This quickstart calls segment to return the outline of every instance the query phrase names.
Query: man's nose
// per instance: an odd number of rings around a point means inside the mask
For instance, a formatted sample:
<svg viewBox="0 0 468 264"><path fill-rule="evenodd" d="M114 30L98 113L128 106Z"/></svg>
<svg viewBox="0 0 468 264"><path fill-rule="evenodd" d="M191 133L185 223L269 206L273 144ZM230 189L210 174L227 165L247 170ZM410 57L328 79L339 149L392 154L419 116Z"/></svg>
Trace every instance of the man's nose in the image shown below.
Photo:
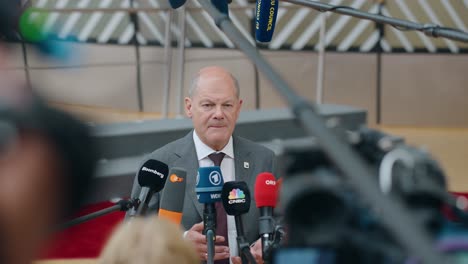
<svg viewBox="0 0 468 264"><path fill-rule="evenodd" d="M216 106L215 109L214 118L219 119L223 119L224 117L224 115L223 110L221 106Z"/></svg>

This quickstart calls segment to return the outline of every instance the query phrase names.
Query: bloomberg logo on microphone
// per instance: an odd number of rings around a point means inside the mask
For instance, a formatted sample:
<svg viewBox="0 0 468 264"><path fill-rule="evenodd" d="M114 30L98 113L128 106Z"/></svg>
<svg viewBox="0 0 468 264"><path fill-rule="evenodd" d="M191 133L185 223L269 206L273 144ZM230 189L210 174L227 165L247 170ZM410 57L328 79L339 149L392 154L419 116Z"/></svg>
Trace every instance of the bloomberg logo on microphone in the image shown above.
<svg viewBox="0 0 468 264"><path fill-rule="evenodd" d="M245 196L244 192L240 189L236 188L237 189L234 189L230 192L228 197L229 201L228 202L229 204L240 203L246 203Z"/></svg>
<svg viewBox="0 0 468 264"><path fill-rule="evenodd" d="M162 180L164 178L164 174L161 173L154 169L150 169L144 166L142 169L142 171L146 171L154 174L159 176Z"/></svg>

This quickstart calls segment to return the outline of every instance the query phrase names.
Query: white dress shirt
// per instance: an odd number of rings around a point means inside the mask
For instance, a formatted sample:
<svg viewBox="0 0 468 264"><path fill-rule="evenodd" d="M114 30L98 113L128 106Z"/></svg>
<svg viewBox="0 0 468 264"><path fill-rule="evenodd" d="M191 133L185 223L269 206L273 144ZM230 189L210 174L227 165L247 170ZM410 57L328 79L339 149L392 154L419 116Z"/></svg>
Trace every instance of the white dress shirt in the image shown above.
<svg viewBox="0 0 468 264"><path fill-rule="evenodd" d="M235 169L233 143L233 139L231 135L228 143L222 150L218 152L226 153L222 161L220 166L223 177L224 182L231 181L235 181ZM208 156L213 153L217 152L211 148L204 143L203 143L194 130L193 134L193 138L197 155L199 166L202 167L214 166L213 162ZM234 216L227 215L227 228L229 248L231 256L238 256L237 241L237 233Z"/></svg>

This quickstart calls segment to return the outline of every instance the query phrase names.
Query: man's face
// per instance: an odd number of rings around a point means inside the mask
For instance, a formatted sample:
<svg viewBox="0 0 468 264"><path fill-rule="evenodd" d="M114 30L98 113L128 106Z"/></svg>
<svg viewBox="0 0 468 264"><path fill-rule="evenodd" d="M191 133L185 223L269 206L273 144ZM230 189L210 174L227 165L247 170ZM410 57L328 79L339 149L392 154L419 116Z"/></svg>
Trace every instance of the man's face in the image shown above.
<svg viewBox="0 0 468 264"><path fill-rule="evenodd" d="M228 142L234 130L237 119L241 108L242 102L237 96L234 82L230 75L225 72L219 72L214 71L200 75L198 82L198 86L195 90L191 98L185 98L186 115L191 118L197 134L203 142L215 150L221 150Z"/></svg>

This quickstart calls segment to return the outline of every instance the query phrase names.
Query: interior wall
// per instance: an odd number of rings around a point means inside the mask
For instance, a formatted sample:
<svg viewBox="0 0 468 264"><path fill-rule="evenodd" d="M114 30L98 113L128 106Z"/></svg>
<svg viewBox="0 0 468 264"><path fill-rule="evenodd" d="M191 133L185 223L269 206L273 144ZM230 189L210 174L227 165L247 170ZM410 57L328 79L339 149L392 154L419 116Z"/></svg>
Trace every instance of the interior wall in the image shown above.
<svg viewBox="0 0 468 264"><path fill-rule="evenodd" d="M468 55L438 54L383 54L382 59L381 86L381 125L408 125L427 126L468 127L468 109L465 102L468 97L467 82ZM35 87L49 99L56 102L138 111L135 47L88 44L72 44L70 48L75 58L66 62L48 59L37 54L35 50L27 48L30 78ZM377 60L375 54L357 53L327 53L325 58L324 103L342 104L360 107L368 110L368 120L370 125L375 124L378 107ZM257 81L254 67L245 55L236 50L216 49L186 49L185 59L183 95L187 93L192 78L201 66L220 65L230 70L239 79L245 110L255 109L256 100L255 83L259 82L260 108L285 107L285 102L277 94L271 83L260 74ZM265 56L298 93L309 100L315 101L318 57L316 52L302 51L298 52L284 51L261 51ZM164 60L164 49L157 47L141 47L141 56L143 107L145 112L162 112L166 64ZM177 52L173 48L171 57L172 67L169 109L172 114L180 112L177 108L180 97L177 77L180 70L177 64ZM18 74L25 78L22 52L19 47L13 47L14 58L9 65L9 70Z"/></svg>
<svg viewBox="0 0 468 264"><path fill-rule="evenodd" d="M468 76L467 72L468 66L468 55L412 55L396 54L394 55L384 55L382 62L382 119L384 124L391 125L442 126L468 126Z"/></svg>
<svg viewBox="0 0 468 264"><path fill-rule="evenodd" d="M136 88L136 82L135 57L134 50L128 47L72 44L69 47L72 52L71 57L67 60L52 60L41 55L32 48L28 47L28 60L30 68L31 84L50 100L56 102L133 110L137 110L138 106Z"/></svg>

